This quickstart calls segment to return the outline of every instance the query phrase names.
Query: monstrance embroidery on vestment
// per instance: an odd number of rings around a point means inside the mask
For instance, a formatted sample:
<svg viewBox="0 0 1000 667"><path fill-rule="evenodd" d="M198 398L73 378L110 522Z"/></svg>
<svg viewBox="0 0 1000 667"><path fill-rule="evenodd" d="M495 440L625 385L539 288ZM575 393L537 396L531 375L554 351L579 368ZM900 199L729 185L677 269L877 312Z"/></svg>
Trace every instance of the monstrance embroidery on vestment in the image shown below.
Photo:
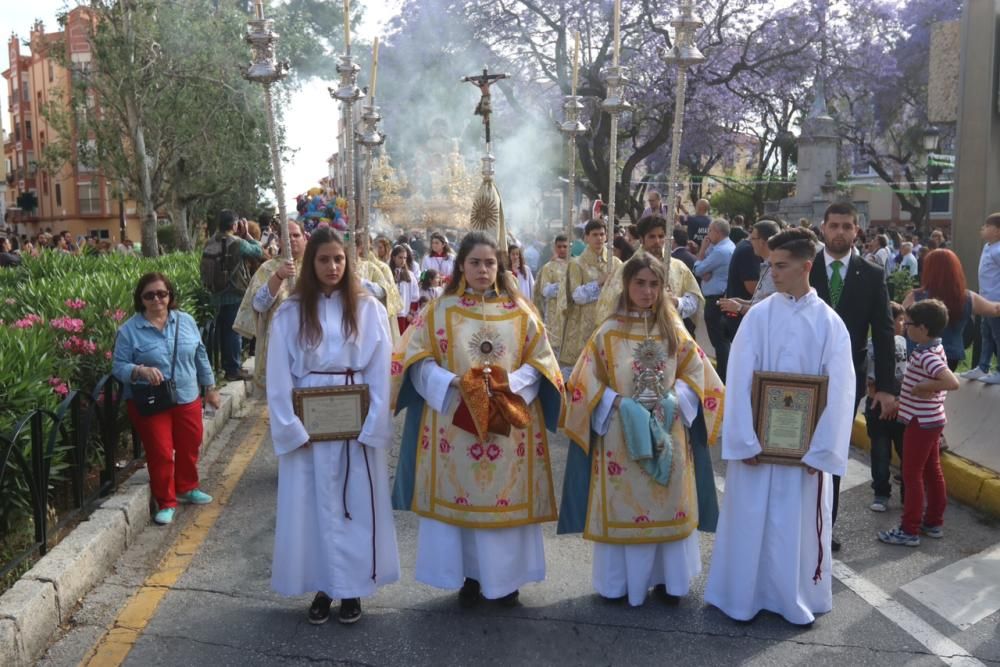
<svg viewBox="0 0 1000 667"><path fill-rule="evenodd" d="M468 350L471 358L482 366L499 365L506 351L500 332L493 326L486 325L477 330L470 338L468 344Z"/></svg>

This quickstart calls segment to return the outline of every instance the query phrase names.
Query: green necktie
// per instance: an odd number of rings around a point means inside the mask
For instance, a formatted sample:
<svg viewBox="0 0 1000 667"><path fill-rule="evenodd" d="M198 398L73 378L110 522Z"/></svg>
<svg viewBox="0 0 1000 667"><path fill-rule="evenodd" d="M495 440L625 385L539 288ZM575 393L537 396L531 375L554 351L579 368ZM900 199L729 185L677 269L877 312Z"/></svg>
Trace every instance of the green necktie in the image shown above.
<svg viewBox="0 0 1000 667"><path fill-rule="evenodd" d="M831 304L835 309L838 305L843 291L844 282L840 271L844 264L840 260L836 260L831 263L832 273L830 281L830 298Z"/></svg>

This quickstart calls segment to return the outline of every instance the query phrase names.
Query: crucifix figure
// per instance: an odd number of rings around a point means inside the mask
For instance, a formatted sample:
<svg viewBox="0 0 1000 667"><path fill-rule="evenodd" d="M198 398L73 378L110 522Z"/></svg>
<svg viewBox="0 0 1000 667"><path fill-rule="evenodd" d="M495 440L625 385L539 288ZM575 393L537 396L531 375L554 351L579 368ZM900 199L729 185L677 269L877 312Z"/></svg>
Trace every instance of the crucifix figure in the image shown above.
<svg viewBox="0 0 1000 667"><path fill-rule="evenodd" d="M491 142L491 134L490 117L492 112L490 87L495 83L502 79L509 78L509 75L504 73L496 74L490 74L485 66L481 75L463 77L462 82L470 82L479 88L481 93L481 98L475 110L475 114L482 116L486 134L486 142L488 146Z"/></svg>

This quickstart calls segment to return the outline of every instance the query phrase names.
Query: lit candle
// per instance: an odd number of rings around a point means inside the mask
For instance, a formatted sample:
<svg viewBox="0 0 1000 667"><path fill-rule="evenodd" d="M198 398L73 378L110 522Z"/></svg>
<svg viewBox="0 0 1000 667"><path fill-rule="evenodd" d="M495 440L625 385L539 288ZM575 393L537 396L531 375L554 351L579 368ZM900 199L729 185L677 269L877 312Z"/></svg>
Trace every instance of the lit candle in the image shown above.
<svg viewBox="0 0 1000 667"><path fill-rule="evenodd" d="M264 15L263 4L263 0L257 0L255 4L255 14L257 19L259 20L263 19Z"/></svg>
<svg viewBox="0 0 1000 667"><path fill-rule="evenodd" d="M576 96L577 95L579 68L580 32L578 30L574 32L574 45L573 54L571 95Z"/></svg>
<svg viewBox="0 0 1000 667"><path fill-rule="evenodd" d="M373 47L373 56L370 83L370 98L373 104L374 103L376 87L378 65L379 43L379 38L375 36Z"/></svg>
<svg viewBox="0 0 1000 667"><path fill-rule="evenodd" d="M346 49L349 53L351 44L350 33L350 0L344 0L344 17L345 39Z"/></svg>
<svg viewBox="0 0 1000 667"><path fill-rule="evenodd" d="M620 24L621 0L614 0L614 5L613 28L614 33L613 52L613 66L619 66L620 42Z"/></svg>

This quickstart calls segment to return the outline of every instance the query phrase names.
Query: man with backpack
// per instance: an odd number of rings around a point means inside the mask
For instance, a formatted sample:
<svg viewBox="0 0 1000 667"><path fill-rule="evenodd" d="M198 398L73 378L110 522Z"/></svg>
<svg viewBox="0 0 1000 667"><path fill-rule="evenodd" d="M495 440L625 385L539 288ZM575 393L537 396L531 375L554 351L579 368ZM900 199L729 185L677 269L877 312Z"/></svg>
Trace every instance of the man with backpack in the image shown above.
<svg viewBox="0 0 1000 667"><path fill-rule="evenodd" d="M216 313L215 325L221 348L221 360L226 379L232 381L250 379L250 375L241 368L241 352L242 340L240 334L232 330L241 301L253 275L246 261L263 258L263 248L249 235L245 221L237 219L233 211L227 209L219 212L217 233L208 241L202 254L201 267L202 285L209 291L211 304Z"/></svg>

